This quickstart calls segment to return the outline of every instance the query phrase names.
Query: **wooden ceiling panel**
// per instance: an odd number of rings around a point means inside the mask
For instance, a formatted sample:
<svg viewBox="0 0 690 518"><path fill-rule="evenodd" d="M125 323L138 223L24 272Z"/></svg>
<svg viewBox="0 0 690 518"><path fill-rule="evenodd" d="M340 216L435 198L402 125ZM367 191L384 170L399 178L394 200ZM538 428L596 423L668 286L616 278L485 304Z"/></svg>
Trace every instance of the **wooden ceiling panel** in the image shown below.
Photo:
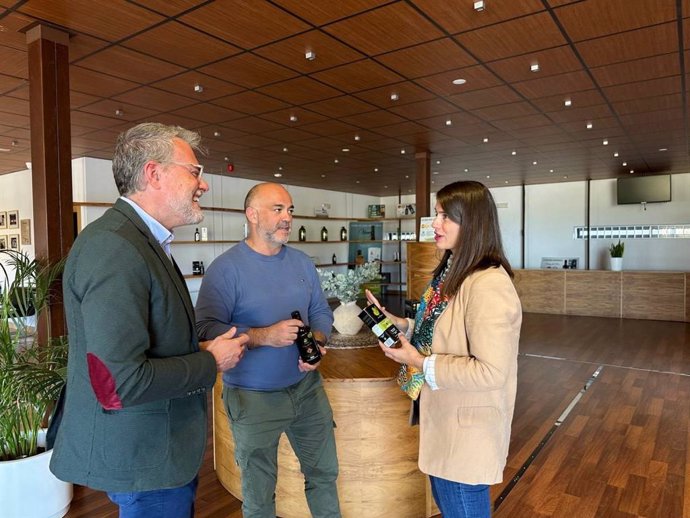
<svg viewBox="0 0 690 518"><path fill-rule="evenodd" d="M679 75L680 69L677 53L664 55L641 59L630 62L609 65L592 69L592 74L599 85L603 87L658 78Z"/></svg>
<svg viewBox="0 0 690 518"><path fill-rule="evenodd" d="M381 108L389 108L403 104L417 102L434 98L434 94L410 82L398 83L387 86L366 91L355 94L356 97ZM397 101L390 98L393 93L397 94L400 97Z"/></svg>
<svg viewBox="0 0 690 518"><path fill-rule="evenodd" d="M28 79L27 52L8 47L0 47L0 52L2 56L0 60L0 74L2 74L15 77L15 78Z"/></svg>
<svg viewBox="0 0 690 518"><path fill-rule="evenodd" d="M4 96L0 98L0 112L16 114L20 115L29 116L29 101L9 96ZM2 120L1 116L0 120Z"/></svg>
<svg viewBox="0 0 690 518"><path fill-rule="evenodd" d="M195 71L191 71L160 81L151 84L150 86L173 93L189 97L197 102L202 101L207 101L233 94L243 91L243 88L227 82ZM201 92L194 91L197 84L202 88Z"/></svg>
<svg viewBox="0 0 690 518"><path fill-rule="evenodd" d="M401 50L381 55L375 59L394 70L402 76L409 78L414 78L446 71L476 64L476 60L468 54L451 38L445 38L418 45Z"/></svg>
<svg viewBox="0 0 690 518"><path fill-rule="evenodd" d="M291 104L300 105L305 104L311 101L317 101L340 96L342 92L308 77L302 76L296 78L266 86L258 90L262 93L271 96Z"/></svg>
<svg viewBox="0 0 690 518"><path fill-rule="evenodd" d="M77 126L96 129L101 129L110 127L121 124L122 120L118 118L117 119L113 113L112 116L103 116L85 112L78 110L76 110L71 112L71 123Z"/></svg>
<svg viewBox="0 0 690 518"><path fill-rule="evenodd" d="M149 118L149 122L158 122L169 125L178 125L188 129L195 130L207 124L206 123L195 119L184 117L178 114L166 113L157 114Z"/></svg>
<svg viewBox="0 0 690 518"><path fill-rule="evenodd" d="M276 148L280 147L281 149L290 143L306 140L314 137L313 134L298 128L283 128L278 130L263 133L262 136L269 138L274 142Z"/></svg>
<svg viewBox="0 0 690 518"><path fill-rule="evenodd" d="M80 108L80 112L90 113L107 117L115 117L122 120L131 122L143 120L157 113L157 111L108 99L99 101Z"/></svg>
<svg viewBox="0 0 690 518"><path fill-rule="evenodd" d="M336 38L369 55L373 56L439 38L445 35L438 28L406 3L396 2L326 26L324 30Z"/></svg>
<svg viewBox="0 0 690 518"><path fill-rule="evenodd" d="M280 110L260 115L261 119L269 120L284 126L299 127L324 120L326 117L316 113L297 108L290 108L288 109ZM297 117L296 121L289 120L293 116Z"/></svg>
<svg viewBox="0 0 690 518"><path fill-rule="evenodd" d="M340 0L328 2L321 0L274 0L274 3L280 5L293 14L316 25L323 25L343 18L348 17L390 2L390 0Z"/></svg>
<svg viewBox="0 0 690 518"><path fill-rule="evenodd" d="M363 59L365 55L343 44L321 31L313 30L298 35L255 50L255 53L270 60L306 74ZM312 60L307 60L304 54L308 51L314 52L316 57Z"/></svg>
<svg viewBox="0 0 690 518"><path fill-rule="evenodd" d="M415 79L416 83L428 89L438 95L445 96L450 96L474 90L489 88L501 84L501 80L485 67L480 65L477 65L420 78ZM455 85L452 81L459 78L465 79L467 83L460 85Z"/></svg>
<svg viewBox="0 0 690 518"><path fill-rule="evenodd" d="M79 66L72 65L70 68L70 88L76 91L93 95L105 97L116 95L128 90L132 89L138 86L136 83L83 68Z"/></svg>
<svg viewBox="0 0 690 518"><path fill-rule="evenodd" d="M105 48L108 44L106 41L85 35L81 34L74 35L71 35L69 41L69 57L70 63L78 63L79 60L86 56L101 50Z"/></svg>
<svg viewBox="0 0 690 518"><path fill-rule="evenodd" d="M0 74L0 95L11 91L23 85L27 85L29 83L23 79L2 74Z"/></svg>
<svg viewBox="0 0 690 518"><path fill-rule="evenodd" d="M100 3L95 9L92 0L62 0L57 7L54 0L34 0L21 4L19 11L23 13L73 31L80 32L112 41L116 41L143 30L163 21L163 17L148 10L134 5L124 0L112 0Z"/></svg>
<svg viewBox="0 0 690 518"><path fill-rule="evenodd" d="M237 54L241 49L177 22L171 21L149 30L125 41L121 45L170 62L175 62L189 68L195 68L211 62Z"/></svg>
<svg viewBox="0 0 690 518"><path fill-rule="evenodd" d="M593 89L595 86L588 75L583 71L577 71L559 75L520 82L513 84L513 87L520 93L529 99L552 96L560 94L566 94L570 95L574 92Z"/></svg>
<svg viewBox="0 0 690 518"><path fill-rule="evenodd" d="M462 4L450 2L446 0L412 0L415 5L449 32L456 33L473 29L488 25L492 25L540 11L544 10L543 4L538 0L522 0L518 2L492 2L490 7L480 12L475 11L472 6L472 2L466 2Z"/></svg>
<svg viewBox="0 0 690 518"><path fill-rule="evenodd" d="M279 124L275 122L254 117L246 117L241 119L237 119L228 123L221 125L227 127L228 127L252 134L255 134L277 130L281 129L285 127L283 124Z"/></svg>
<svg viewBox="0 0 690 518"><path fill-rule="evenodd" d="M497 120L493 121L493 125L504 131L508 131L533 127L551 126L551 122L548 118L541 114L536 114L520 117Z"/></svg>
<svg viewBox="0 0 690 518"><path fill-rule="evenodd" d="M456 106L441 99L435 99L406 104L389 108L390 111L411 120L428 118L434 116L444 114L451 114L458 111Z"/></svg>
<svg viewBox="0 0 690 518"><path fill-rule="evenodd" d="M581 70L582 65L568 45L550 49L514 57L490 63L487 66L506 82L511 83L528 80ZM531 72L531 66L536 63L540 68L538 72Z"/></svg>
<svg viewBox="0 0 690 518"><path fill-rule="evenodd" d="M348 93L359 92L398 82L403 78L371 60L367 59L345 65L313 74L314 78Z"/></svg>
<svg viewBox="0 0 690 518"><path fill-rule="evenodd" d="M649 112L662 110L675 109L682 112L682 97L680 93L675 94L665 95L654 97L649 97L642 99L638 99L613 103L613 107L619 115L624 115L636 113Z"/></svg>
<svg viewBox="0 0 690 518"><path fill-rule="evenodd" d="M147 56L138 52L123 48L118 46L114 46L87 57L79 61L79 66L120 78L143 83L154 82L178 74L184 71L182 67Z"/></svg>
<svg viewBox="0 0 690 518"><path fill-rule="evenodd" d="M531 99L532 104L545 113L556 112L601 104L607 102L598 90L592 89L564 94L560 94L533 99ZM564 103L567 98L571 101L571 106L567 107Z"/></svg>
<svg viewBox="0 0 690 518"><path fill-rule="evenodd" d="M419 134L423 135L427 134L430 130L423 126L414 122L404 122L396 124L388 126L384 126L376 129L376 132L381 136L397 138L410 135L415 135Z"/></svg>
<svg viewBox="0 0 690 518"><path fill-rule="evenodd" d="M651 56L671 53L677 50L678 42L676 23L672 22L596 39L577 43L576 47L588 67L596 67L620 62L624 62Z"/></svg>
<svg viewBox="0 0 690 518"><path fill-rule="evenodd" d="M336 135L347 134L352 138L358 132L359 128L341 121L331 119L302 126L302 129L316 135L332 136Z"/></svg>
<svg viewBox="0 0 690 518"><path fill-rule="evenodd" d="M172 111L171 114L216 124L230 121L244 117L244 114L231 110L217 106L205 103L199 103L199 104L188 106Z"/></svg>
<svg viewBox="0 0 690 518"><path fill-rule="evenodd" d="M250 89L256 88L292 78L299 74L279 65L271 62L260 57L249 53L244 53L201 68L200 72L213 76Z"/></svg>
<svg viewBox="0 0 690 518"><path fill-rule="evenodd" d="M304 108L321 114L329 117L338 118L359 113L376 110L375 106L359 100L353 97L347 95L304 105Z"/></svg>
<svg viewBox="0 0 690 518"><path fill-rule="evenodd" d="M574 122L581 123L584 127L587 121L591 121L596 119L610 117L613 115L608 105L606 104L597 104L599 105L594 105L578 107L573 107L548 114L551 119L557 123Z"/></svg>
<svg viewBox="0 0 690 518"><path fill-rule="evenodd" d="M532 105L527 102L522 101L520 102L513 103L474 109L470 111L475 116L486 121L493 121L538 114L538 112Z"/></svg>
<svg viewBox="0 0 690 518"><path fill-rule="evenodd" d="M245 49L249 49L287 37L310 28L306 23L267 2L252 0L223 0L209 3L179 18L182 22Z"/></svg>
<svg viewBox="0 0 690 518"><path fill-rule="evenodd" d="M406 121L403 118L387 111L381 110L374 111L343 117L341 120L345 122L361 128L370 128L374 129L382 126L386 126Z"/></svg>
<svg viewBox="0 0 690 518"><path fill-rule="evenodd" d="M148 8L166 16L175 16L183 12L205 3L206 3L206 0L132 0L132 3Z"/></svg>
<svg viewBox="0 0 690 518"><path fill-rule="evenodd" d="M537 14L493 25L457 35L455 39L482 61L493 61L517 55L565 45L566 41L557 26L548 13L541 12Z"/></svg>
<svg viewBox="0 0 690 518"><path fill-rule="evenodd" d="M651 2L647 0L589 0L585 2L579 2L555 9L555 14L573 41L580 41L666 22L674 20L676 15L676 3L668 0Z"/></svg>
<svg viewBox="0 0 690 518"><path fill-rule="evenodd" d="M510 103L521 100L521 98L514 90L507 86L496 86L488 88L470 91L466 93L460 93L448 96L446 99L461 108L468 110Z"/></svg>
<svg viewBox="0 0 690 518"><path fill-rule="evenodd" d="M281 101L260 93L251 91L245 91L240 93L219 98L214 100L213 103L236 111L248 114L259 114L286 108L289 107L287 103Z"/></svg>
<svg viewBox="0 0 690 518"><path fill-rule="evenodd" d="M15 50L26 51L27 47L26 40L25 28L31 24L33 20L16 12L7 11L9 12L0 18L0 46L14 48Z"/></svg>
<svg viewBox="0 0 690 518"><path fill-rule="evenodd" d="M154 88L148 87L141 87L112 97L114 100L158 111L170 111L194 104L196 101L190 98Z"/></svg>

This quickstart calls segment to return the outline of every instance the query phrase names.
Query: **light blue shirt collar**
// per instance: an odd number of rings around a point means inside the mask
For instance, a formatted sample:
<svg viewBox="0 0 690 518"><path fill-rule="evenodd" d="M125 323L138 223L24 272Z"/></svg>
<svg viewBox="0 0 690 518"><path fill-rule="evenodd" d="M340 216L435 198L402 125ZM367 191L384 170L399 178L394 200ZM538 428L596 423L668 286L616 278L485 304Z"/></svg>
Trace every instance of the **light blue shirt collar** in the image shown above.
<svg viewBox="0 0 690 518"><path fill-rule="evenodd" d="M174 234L167 229L159 222L142 209L137 203L130 199L123 196L119 198L128 203L137 213L142 219L155 238L160 244L170 259L171 257L170 248L170 244L174 239Z"/></svg>

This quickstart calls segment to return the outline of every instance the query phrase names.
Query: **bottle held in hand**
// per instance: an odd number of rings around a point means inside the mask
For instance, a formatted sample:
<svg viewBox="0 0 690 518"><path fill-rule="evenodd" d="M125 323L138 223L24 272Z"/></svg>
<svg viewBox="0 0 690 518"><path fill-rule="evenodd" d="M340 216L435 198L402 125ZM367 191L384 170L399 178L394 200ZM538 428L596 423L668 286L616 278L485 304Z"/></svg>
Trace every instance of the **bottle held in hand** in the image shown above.
<svg viewBox="0 0 690 518"><path fill-rule="evenodd" d="M299 327L296 341L301 359L306 363L313 365L320 361L322 357L317 343L312 333L310 326L304 325L306 326ZM299 311L294 311L290 314L293 319L302 320L301 316Z"/></svg>
<svg viewBox="0 0 690 518"><path fill-rule="evenodd" d="M398 337L400 333L399 329L395 326L375 304L370 304L359 314L359 318L366 324L383 344L390 348L399 348L401 344Z"/></svg>

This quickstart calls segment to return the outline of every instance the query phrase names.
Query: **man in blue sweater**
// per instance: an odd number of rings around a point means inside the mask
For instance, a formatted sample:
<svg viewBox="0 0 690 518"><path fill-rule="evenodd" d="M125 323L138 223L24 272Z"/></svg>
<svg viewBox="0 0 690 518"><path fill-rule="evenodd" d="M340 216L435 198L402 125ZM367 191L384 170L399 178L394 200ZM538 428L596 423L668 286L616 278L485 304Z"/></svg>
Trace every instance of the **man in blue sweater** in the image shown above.
<svg viewBox="0 0 690 518"><path fill-rule="evenodd" d="M262 183L253 187L246 196L244 207L249 230L247 239L219 256L208 268L200 289L196 309L198 334L204 339L212 339L233 327L249 336L248 349L242 361L233 369L223 374L223 398L235 442L235 455L242 472L243 518L275 518L275 489L277 477L277 449L281 434L285 432L305 474L305 494L313 518L340 518L340 512L336 486L338 470L332 412L316 365L302 363L295 343L298 329L303 324L310 325L324 355L323 344L330 333L333 319L314 265L307 255L286 245L290 233L294 207L290 194L280 184ZM299 311L304 322L291 318L292 311Z"/></svg>

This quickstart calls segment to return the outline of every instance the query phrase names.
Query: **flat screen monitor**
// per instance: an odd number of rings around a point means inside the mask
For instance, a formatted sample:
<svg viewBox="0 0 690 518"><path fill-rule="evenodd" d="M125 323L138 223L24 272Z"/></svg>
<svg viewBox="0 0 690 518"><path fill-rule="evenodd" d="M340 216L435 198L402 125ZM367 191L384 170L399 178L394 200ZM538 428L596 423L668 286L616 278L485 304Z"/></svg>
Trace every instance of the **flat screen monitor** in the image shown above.
<svg viewBox="0 0 690 518"><path fill-rule="evenodd" d="M644 203L667 202L671 202L671 175L655 175L653 176L646 176L619 178L617 181L617 204L633 204Z"/></svg>

